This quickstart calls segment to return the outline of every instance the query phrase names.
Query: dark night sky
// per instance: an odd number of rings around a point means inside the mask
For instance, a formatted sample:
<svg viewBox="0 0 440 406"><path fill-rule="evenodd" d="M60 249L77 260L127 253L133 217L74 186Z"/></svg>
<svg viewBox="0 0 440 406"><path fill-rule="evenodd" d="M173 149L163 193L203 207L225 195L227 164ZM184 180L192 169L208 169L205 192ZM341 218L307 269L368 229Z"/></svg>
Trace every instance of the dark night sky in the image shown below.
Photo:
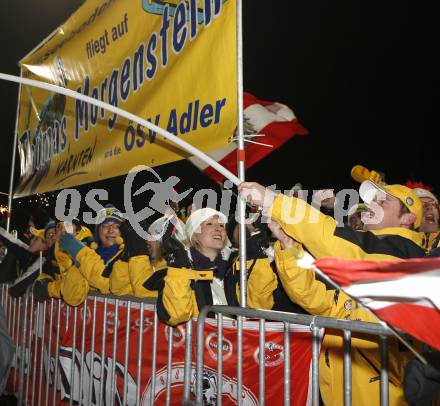
<svg viewBox="0 0 440 406"><path fill-rule="evenodd" d="M244 0L244 61L245 89L264 100L278 101L290 106L310 133L308 137L296 138L248 171L247 179L286 188L300 181L307 189L356 187L349 174L354 163L385 172L388 183L402 183L410 178L424 182L440 193L440 180L438 176L437 153L434 142L437 136L438 78L439 66L437 61L439 33L432 2L337 0L280 1ZM66 19L81 4L82 0L57 1L53 0L2 0L0 5L1 33L1 72L19 74L16 62ZM2 140L0 152L1 179L0 192L7 192L16 107L17 85L0 81L0 95L2 107ZM190 164L183 162L161 169L163 174L184 173L182 186L204 186L204 180ZM117 201L122 178L107 182L102 185L110 188L110 200Z"/></svg>

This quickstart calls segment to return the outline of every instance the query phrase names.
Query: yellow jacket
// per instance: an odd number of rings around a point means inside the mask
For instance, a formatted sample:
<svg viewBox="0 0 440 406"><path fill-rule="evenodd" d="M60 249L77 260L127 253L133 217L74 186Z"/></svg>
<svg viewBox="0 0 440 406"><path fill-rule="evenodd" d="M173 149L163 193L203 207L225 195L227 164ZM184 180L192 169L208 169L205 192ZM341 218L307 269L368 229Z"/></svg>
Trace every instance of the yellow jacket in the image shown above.
<svg viewBox="0 0 440 406"><path fill-rule="evenodd" d="M50 297L57 298L61 298L69 304L69 305L76 306L82 303L87 296L89 290L87 282L82 278L80 273L68 254L59 248L58 240L54 246L54 256L56 263L51 265L54 269L56 266L56 271L50 275L43 272L39 277L39 279L49 279L48 288L48 293ZM93 236L91 232L88 228L83 226L75 236L79 241L85 241Z"/></svg>
<svg viewBox="0 0 440 406"><path fill-rule="evenodd" d="M282 250L279 241L275 245L275 259L279 276L284 288L292 301L297 303L312 314L325 317L331 317L348 320L358 320L370 322L377 322L376 318L368 313L342 291L327 288L323 283L315 279L315 273L311 270L297 267L297 258L303 253L300 243L289 249ZM353 334L352 341L352 393L353 405L360 406L372 406L380 404L380 357L377 337L358 334ZM320 359L320 389L322 398L326 406L339 406L343 404L343 344L342 333L338 331L327 329L322 344ZM406 363L412 358L412 354L405 348L401 347L396 339L389 339L389 387L390 405L400 406L406 404L403 394L403 370Z"/></svg>
<svg viewBox="0 0 440 406"><path fill-rule="evenodd" d="M118 238L119 249L113 257L105 264L103 260L95 250L99 246L93 242L90 247L84 247L78 253L76 258L79 263L78 272L81 276L88 284L91 289L96 290L104 294L110 293L118 296L135 295L136 291L132 288L136 286L136 279L142 275L144 280L149 278L153 273L153 269L150 263L147 255L141 255L129 258L126 260L121 258L125 247L122 238ZM144 288L143 297L153 297L157 296L157 292L146 292Z"/></svg>
<svg viewBox="0 0 440 406"><path fill-rule="evenodd" d="M149 290L144 287L143 283L153 275L154 269L151 264L147 255L139 255L128 259L128 262L120 260L115 263L109 278L110 287L109 287L112 294L120 296L125 295L131 295L142 298L149 297L157 297L158 292L153 290Z"/></svg>
<svg viewBox="0 0 440 406"><path fill-rule="evenodd" d="M187 321L193 317L198 317L199 309L206 305L213 305L211 286L214 276L212 270L196 270L185 268L176 268L168 267L167 271L163 273L163 280L155 280L156 286L160 291L157 307L158 315L161 320L173 326ZM270 268L270 259L247 260L248 275L247 288L247 306L254 308L270 309L274 306L273 292L277 286L277 278ZM239 287L239 262L238 260L227 270L223 283L225 295L228 305L238 306L240 294ZM147 286L154 287L147 282Z"/></svg>
<svg viewBox="0 0 440 406"><path fill-rule="evenodd" d="M422 247L422 238L420 234L414 231L400 227L383 229L370 232L355 231L348 227L336 227L336 221L331 217L323 214L301 199L280 194L274 201L271 214L272 219L281 225L284 231L295 240L303 244L306 249L316 258L329 256L345 259L359 259L382 260L400 258L409 258L424 257L425 253Z"/></svg>

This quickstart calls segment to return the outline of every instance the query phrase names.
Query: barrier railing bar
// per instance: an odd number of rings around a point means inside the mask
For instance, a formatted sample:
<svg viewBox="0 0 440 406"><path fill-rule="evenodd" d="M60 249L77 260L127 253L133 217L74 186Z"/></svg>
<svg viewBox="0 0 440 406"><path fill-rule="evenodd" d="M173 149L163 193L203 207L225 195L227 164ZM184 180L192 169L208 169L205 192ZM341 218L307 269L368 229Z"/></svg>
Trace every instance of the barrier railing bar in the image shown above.
<svg viewBox="0 0 440 406"><path fill-rule="evenodd" d="M222 313L218 313L217 318L217 332L218 330L217 339L217 395L217 405L220 406L222 405L222 398L223 378L222 373L223 365L222 361L223 351L223 317Z"/></svg>
<svg viewBox="0 0 440 406"><path fill-rule="evenodd" d="M87 401L87 405L91 405L92 403L92 391L94 379L94 375L95 353L95 343L96 321L97 297L93 297L93 304L92 327L91 345L90 358L90 372L89 387Z"/></svg>
<svg viewBox="0 0 440 406"><path fill-rule="evenodd" d="M34 353L33 374L32 379L31 406L34 406L35 394L36 377L37 361L38 335L38 334L40 326L40 320L39 322L40 314L40 304L41 303L37 302L36 313L35 329L34 336Z"/></svg>
<svg viewBox="0 0 440 406"><path fill-rule="evenodd" d="M129 347L130 335L131 312L131 302L127 301L126 323L125 346L125 351L124 366L125 364L124 373L123 396L123 400L122 404L125 405L127 404L127 398L128 376L128 366L130 346Z"/></svg>
<svg viewBox="0 0 440 406"><path fill-rule="evenodd" d="M71 310L71 306L65 303L66 312L65 327L65 331L66 333L69 327L70 317Z"/></svg>
<svg viewBox="0 0 440 406"><path fill-rule="evenodd" d="M103 320L102 331L102 337L101 360L100 383L98 402L98 405L102 405L103 399L103 388L104 366L106 362L105 354L106 344L106 332L107 314L108 298L104 298Z"/></svg>
<svg viewBox="0 0 440 406"><path fill-rule="evenodd" d="M15 395L17 393L16 388L16 378L18 370L17 365L18 367L18 352L19 348L18 343L18 320L20 311L21 297L18 300L18 310L17 307L17 299L13 297L13 323L12 332L11 336L13 337L16 348L14 355L14 367L15 365L13 376L13 391ZM17 327L16 324L16 318L17 320ZM18 311L18 316L17 314Z"/></svg>
<svg viewBox="0 0 440 406"><path fill-rule="evenodd" d="M319 401L320 396L319 395L319 360L320 344L319 327L311 324L312 332L312 406L319 406L320 402Z"/></svg>
<svg viewBox="0 0 440 406"><path fill-rule="evenodd" d="M351 353L351 331L345 329L343 333L344 349L343 374L344 378L344 406L351 406L352 402L352 376Z"/></svg>
<svg viewBox="0 0 440 406"><path fill-rule="evenodd" d="M26 405L29 398L30 375L31 375L30 371L32 367L32 337L33 333L34 305L34 300L33 295L30 295L30 301L31 299L30 305L29 326L28 343L29 353L27 365L26 370L27 371L26 378L25 401Z"/></svg>
<svg viewBox="0 0 440 406"><path fill-rule="evenodd" d="M42 322L42 339L41 344L40 359L39 380L39 385L38 400L37 405L40 406L41 404L42 385L43 371L44 359L45 341L46 323L47 301L44 301L43 313Z"/></svg>
<svg viewBox="0 0 440 406"><path fill-rule="evenodd" d="M74 307L73 328L72 354L71 369L71 379L70 394L69 405L72 406L73 404L74 399L75 395L75 381L76 359L76 345L77 327L78 311L78 307Z"/></svg>
<svg viewBox="0 0 440 406"><path fill-rule="evenodd" d="M252 319L259 318L263 318L269 321L276 321L309 326L313 321L315 326L322 328L330 328L342 330L346 329L355 332L377 335L390 336L394 335L379 323L373 323L367 322L346 320L291 313L268 310L261 310L246 308L218 305L212 305L210 306L205 306L208 312L219 313L231 316L237 315Z"/></svg>
<svg viewBox="0 0 440 406"><path fill-rule="evenodd" d="M6 321L6 323L9 333L11 333L10 324L11 318L10 320L9 304L10 300L10 296L8 290L8 285L6 284L2 285L5 286L4 292L5 297L4 302L4 309Z"/></svg>
<svg viewBox="0 0 440 406"><path fill-rule="evenodd" d="M116 299L115 302L114 328L113 329L113 354L112 356L113 360L112 364L111 383L111 389L110 404L114 404L115 402L116 379L116 365L117 343L117 338L118 334L117 333L119 321L118 319L119 303L119 299Z"/></svg>
<svg viewBox="0 0 440 406"><path fill-rule="evenodd" d="M265 319L260 319L259 322L259 405L264 406L265 400L265 346L266 348L265 341Z"/></svg>
<svg viewBox="0 0 440 406"><path fill-rule="evenodd" d="M380 349L381 363L380 384L380 388L381 406L389 406L389 395L388 372L388 340L386 336L380 336Z"/></svg>
<svg viewBox="0 0 440 406"><path fill-rule="evenodd" d="M23 318L24 324L22 328L21 346L20 353L21 353L19 365L18 377L19 381L18 388L18 404L21 405L23 399L24 377L25 360L26 354L26 349L27 323L28 310L29 296L27 292L26 292L24 297L24 301Z"/></svg>
<svg viewBox="0 0 440 406"><path fill-rule="evenodd" d="M169 406L171 401L171 389L172 367L172 362L173 336L173 327L167 325L168 339L167 364L167 370L166 391L166 405ZM153 394L154 392L154 387L153 389Z"/></svg>
<svg viewBox="0 0 440 406"><path fill-rule="evenodd" d="M29 397L29 387L31 378L32 358L32 338L34 323L34 298L31 294L30 296L29 327L29 332L27 338L28 347L25 347L29 349L29 354L26 358L27 362L26 363L25 371L26 377L26 386L24 390L24 394L25 404L27 404Z"/></svg>
<svg viewBox="0 0 440 406"><path fill-rule="evenodd" d="M139 322L138 345L138 355L137 364L136 397L136 405L140 405L140 390L142 370L143 339L144 317L144 303L140 304Z"/></svg>
<svg viewBox="0 0 440 406"><path fill-rule="evenodd" d="M53 389L53 393L52 406L56 406L56 398L58 382L58 374L59 352L60 331L61 323L61 299L58 299L57 329L56 336L56 342L55 361L54 378L53 382L54 384Z"/></svg>
<svg viewBox="0 0 440 406"><path fill-rule="evenodd" d="M284 323L284 406L290 406L290 362L291 364L290 357L290 328L289 323Z"/></svg>
<svg viewBox="0 0 440 406"><path fill-rule="evenodd" d="M48 355L47 363L46 376L46 382L45 401L45 405L48 406L49 396L50 375L51 365L51 356L52 340L53 322L54 300L52 297L50 300L50 311L49 330L48 334L49 338L48 349L47 353Z"/></svg>
<svg viewBox="0 0 440 406"><path fill-rule="evenodd" d="M242 392L243 380L242 371L243 349L243 317L238 315L237 320L237 395L236 393L237 399L237 405L240 406L242 405Z"/></svg>
<svg viewBox="0 0 440 406"><path fill-rule="evenodd" d="M89 291L88 296L89 299L94 297L111 300L125 301L129 301L135 303L142 303L147 304L156 305L157 299L155 298L140 298L133 296L126 295L122 296L116 296L109 294L104 294L97 292L90 292Z"/></svg>
<svg viewBox="0 0 440 406"><path fill-rule="evenodd" d="M81 337L81 344L80 361L79 384L79 393L78 404L81 405L83 404L83 382L84 378L83 374L84 370L84 355L85 349L86 325L88 305L88 301L87 297L83 304L82 326Z"/></svg>
<svg viewBox="0 0 440 406"><path fill-rule="evenodd" d="M192 366L192 342L193 336L192 332L193 328L191 318L186 324L185 331L185 347L184 370L184 384L183 403L188 402L190 397L190 386Z"/></svg>
<svg viewBox="0 0 440 406"><path fill-rule="evenodd" d="M152 339L153 341L152 345L153 349L152 351L151 384L152 382L151 387L150 406L154 406L155 397L156 373L157 351L157 347L158 325L158 318L156 308L154 308L153 325L153 335Z"/></svg>
<svg viewBox="0 0 440 406"><path fill-rule="evenodd" d="M203 370L204 348L203 342L204 340L204 334L205 320L209 311L213 306L204 306L200 311L197 321L196 344L196 405L202 405L202 390Z"/></svg>

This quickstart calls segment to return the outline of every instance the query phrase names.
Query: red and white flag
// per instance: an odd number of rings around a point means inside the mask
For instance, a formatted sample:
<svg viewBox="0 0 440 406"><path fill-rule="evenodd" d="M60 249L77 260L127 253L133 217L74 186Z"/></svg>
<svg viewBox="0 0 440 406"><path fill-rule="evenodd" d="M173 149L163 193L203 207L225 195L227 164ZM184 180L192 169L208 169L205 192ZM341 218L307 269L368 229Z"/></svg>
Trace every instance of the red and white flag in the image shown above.
<svg viewBox="0 0 440 406"><path fill-rule="evenodd" d="M430 258L386 261L375 261L343 260L331 258L323 258L315 261L314 265L342 287L345 292L368 307L381 319L393 326L406 332L440 351L440 258Z"/></svg>
<svg viewBox="0 0 440 406"><path fill-rule="evenodd" d="M287 106L279 103L263 101L248 93L244 93L244 108L245 130L247 142L245 142L246 164L247 169L278 148L295 135L307 135L308 131L300 124L293 111ZM236 142L232 142L228 146L208 153L208 155L233 173L237 173L237 146ZM188 159L203 172L217 182L223 182L225 178L215 170L197 157L193 157ZM257 137L252 137L252 135L260 135Z"/></svg>

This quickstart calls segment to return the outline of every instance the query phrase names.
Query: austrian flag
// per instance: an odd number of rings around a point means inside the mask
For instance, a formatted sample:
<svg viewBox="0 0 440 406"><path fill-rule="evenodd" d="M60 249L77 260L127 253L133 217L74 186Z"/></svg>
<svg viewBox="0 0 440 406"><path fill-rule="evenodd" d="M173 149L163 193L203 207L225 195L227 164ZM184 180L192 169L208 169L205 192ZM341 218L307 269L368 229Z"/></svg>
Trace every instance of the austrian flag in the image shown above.
<svg viewBox="0 0 440 406"><path fill-rule="evenodd" d="M244 93L244 100L245 138L246 168L249 168L256 163L281 146L291 138L296 135L307 135L308 131L300 124L293 111L286 105L274 102L261 101L250 93ZM211 152L207 154L233 173L237 173L237 144L231 140L231 143L227 146ZM193 157L189 160L208 176L218 182L222 182L226 179L215 170L197 158Z"/></svg>
<svg viewBox="0 0 440 406"><path fill-rule="evenodd" d="M331 258L323 258L315 261L315 265L323 272L340 285L346 293L371 309L378 317L391 325L440 350L440 258L432 258L384 261L359 261L342 260Z"/></svg>

